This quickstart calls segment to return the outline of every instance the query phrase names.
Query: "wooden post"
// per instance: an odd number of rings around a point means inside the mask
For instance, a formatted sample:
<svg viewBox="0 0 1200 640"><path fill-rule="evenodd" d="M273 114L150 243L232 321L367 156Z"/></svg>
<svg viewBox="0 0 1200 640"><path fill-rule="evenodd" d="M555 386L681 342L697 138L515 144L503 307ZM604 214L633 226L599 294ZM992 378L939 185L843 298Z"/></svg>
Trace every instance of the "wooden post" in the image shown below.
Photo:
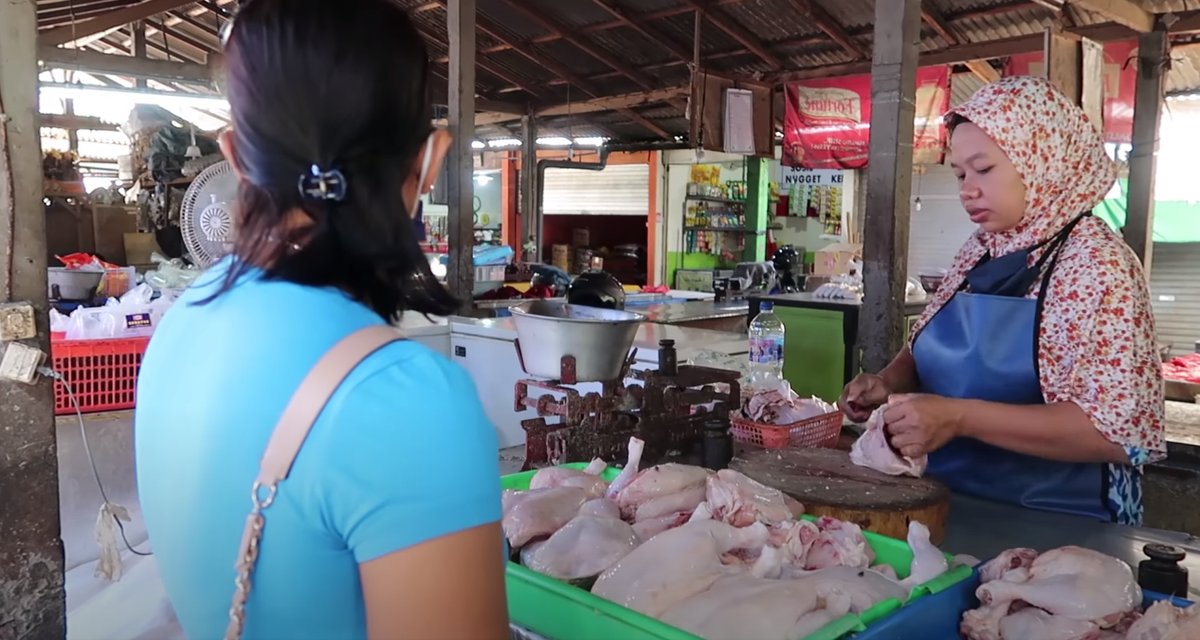
<svg viewBox="0 0 1200 640"><path fill-rule="evenodd" d="M1165 31L1154 31L1140 36L1131 151L1129 157L1129 176L1127 194L1127 216L1123 232L1124 238L1141 260L1148 278L1152 267L1154 196L1157 145L1161 113L1164 105L1164 81L1170 61L1168 36Z"/></svg>
<svg viewBox="0 0 1200 640"><path fill-rule="evenodd" d="M473 296L474 274L473 254L474 240L473 148L474 133L476 0L449 0L447 7L447 28L449 36L449 127L453 140L447 163L448 177L448 282L452 293L469 309Z"/></svg>
<svg viewBox="0 0 1200 640"><path fill-rule="evenodd" d="M44 377L33 386L0 380L0 561L0 637L16 640L65 639L64 551L61 539L53 385ZM47 251L37 108L37 24L33 0L0 0L0 129L0 311L9 303L34 310L36 338L19 342L49 352L47 284ZM0 357L17 342L0 343Z"/></svg>
<svg viewBox="0 0 1200 640"><path fill-rule="evenodd" d="M1048 29L1045 33L1044 57L1046 68L1046 77L1075 104L1080 104L1082 95L1082 49L1081 40L1078 36Z"/></svg>
<svg viewBox="0 0 1200 640"><path fill-rule="evenodd" d="M145 27L144 21L137 21L131 25L132 29L132 53L133 57L141 59L147 58L147 45ZM143 78L136 78L136 86L143 89L148 88L147 80Z"/></svg>
<svg viewBox="0 0 1200 640"><path fill-rule="evenodd" d="M538 183L537 160L537 125L533 113L521 117L522 148L521 155L521 209L520 213L521 229L520 245L524 246L532 236L536 243L533 255L523 256L526 262L541 262L542 257L540 221L538 217Z"/></svg>
<svg viewBox="0 0 1200 640"><path fill-rule="evenodd" d="M920 0L876 0L872 76L869 160L867 175L867 200L864 219L863 276L864 297L859 318L859 345L862 349L862 368L869 372L881 371L903 347L913 148L916 76L921 17Z"/></svg>

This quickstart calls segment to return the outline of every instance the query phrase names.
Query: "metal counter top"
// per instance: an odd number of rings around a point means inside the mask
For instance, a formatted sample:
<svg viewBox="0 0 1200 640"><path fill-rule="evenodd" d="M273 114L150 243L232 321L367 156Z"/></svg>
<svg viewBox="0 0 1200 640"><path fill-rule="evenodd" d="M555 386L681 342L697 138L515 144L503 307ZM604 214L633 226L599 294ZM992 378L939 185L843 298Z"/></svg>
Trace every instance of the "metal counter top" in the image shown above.
<svg viewBox="0 0 1200 640"><path fill-rule="evenodd" d="M1136 570L1139 563L1146 558L1142 551L1143 546L1150 543L1168 544L1181 548L1189 555L1182 564L1188 569L1191 580L1188 600L1200 600L1200 539L1183 533L1105 523L1086 518L1032 510L959 495L955 495L952 499L945 540L941 547L943 551L953 554L969 554L985 561L1010 548L1027 547L1042 551L1068 545L1075 545L1095 550L1121 559Z"/></svg>

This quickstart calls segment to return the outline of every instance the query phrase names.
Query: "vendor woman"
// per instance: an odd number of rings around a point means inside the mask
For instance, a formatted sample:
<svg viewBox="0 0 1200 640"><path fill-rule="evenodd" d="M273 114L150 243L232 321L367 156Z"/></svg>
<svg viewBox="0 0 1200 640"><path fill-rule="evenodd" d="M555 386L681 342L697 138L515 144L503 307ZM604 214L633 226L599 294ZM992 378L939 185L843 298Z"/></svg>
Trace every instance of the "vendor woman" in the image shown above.
<svg viewBox="0 0 1200 640"><path fill-rule="evenodd" d="M928 473L957 492L1032 508L1136 525L1142 520L1140 467L1164 456L1164 393L1147 282L1138 258L1116 233L1091 213L1114 185L1116 170L1094 125L1046 79L1012 76L987 86L946 117L951 134L951 158L965 212L979 228L960 250L944 280L912 332L910 344L879 374L862 374L847 385L839 404L851 419L864 421L873 409L885 404L884 422L892 446L905 456L929 455Z"/></svg>

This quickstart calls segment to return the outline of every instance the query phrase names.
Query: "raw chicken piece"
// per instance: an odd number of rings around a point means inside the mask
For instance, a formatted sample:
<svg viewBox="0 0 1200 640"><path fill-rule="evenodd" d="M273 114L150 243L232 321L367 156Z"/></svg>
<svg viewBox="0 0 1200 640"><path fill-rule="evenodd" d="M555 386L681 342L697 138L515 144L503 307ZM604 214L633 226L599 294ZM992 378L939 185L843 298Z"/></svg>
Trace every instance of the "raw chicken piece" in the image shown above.
<svg viewBox="0 0 1200 640"><path fill-rule="evenodd" d="M502 492L502 513L508 513L513 507L527 496L528 492L510 489L507 489Z"/></svg>
<svg viewBox="0 0 1200 640"><path fill-rule="evenodd" d="M803 568L806 564L809 552L820 536L820 530L814 522L807 520L794 520L796 521L785 522L773 528L768 545L778 547L785 553L785 562L798 568Z"/></svg>
<svg viewBox="0 0 1200 640"><path fill-rule="evenodd" d="M593 594L652 617L660 617L670 608L688 598L707 589L721 577L746 570L744 566L727 567L720 562L720 555L733 549L758 548L764 545L768 535L767 527L757 523L750 527L736 528L714 519L692 523L661 533L640 546L599 577L592 590Z"/></svg>
<svg viewBox="0 0 1200 640"><path fill-rule="evenodd" d="M755 578L747 574L722 578L705 591L675 605L659 618L664 622L708 640L795 640L807 636L849 611L848 598L820 582L807 580L783 581Z"/></svg>
<svg viewBox="0 0 1200 640"><path fill-rule="evenodd" d="M903 602L909 598L909 590L894 579L876 570L838 566L814 571L802 571L790 567L781 575L784 580L812 580L835 589L850 599L850 612L860 613L885 600L894 598Z"/></svg>
<svg viewBox="0 0 1200 640"><path fill-rule="evenodd" d="M1101 630L1094 622L1052 615L1041 609L1029 607L1008 615L999 622L1001 638L1018 640L1093 640L1099 636Z"/></svg>
<svg viewBox="0 0 1200 640"><path fill-rule="evenodd" d="M877 572L894 581L899 582L899 579L896 570L891 565L883 564L878 564L869 568L873 571Z"/></svg>
<svg viewBox="0 0 1200 640"><path fill-rule="evenodd" d="M909 576L901 583L911 589L937 577L949 570L949 564L944 554L931 542L929 529L924 525L916 521L910 521L908 530L907 541L913 552L913 559L911 563Z"/></svg>
<svg viewBox="0 0 1200 640"><path fill-rule="evenodd" d="M617 496L639 473L639 467L644 448L644 441L635 437L631 437L628 446L627 464L609 486L604 496L611 500L615 500Z"/></svg>
<svg viewBox="0 0 1200 640"><path fill-rule="evenodd" d="M581 507L587 500L587 491L577 487L554 487L524 492L503 516L502 526L511 547L518 548L535 539L553 534L577 515Z"/></svg>
<svg viewBox="0 0 1200 640"><path fill-rule="evenodd" d="M663 532L686 524L694 515L687 512L680 512L656 518L649 519L633 523L633 528L642 541L646 541Z"/></svg>
<svg viewBox="0 0 1200 640"><path fill-rule="evenodd" d="M592 515L620 519L620 511L615 502L606 498L592 499L583 504L577 515Z"/></svg>
<svg viewBox="0 0 1200 640"><path fill-rule="evenodd" d="M521 553L522 564L532 570L562 580L574 580L596 576L607 570L638 546L639 540L630 525L616 518L590 515L579 515L573 519L543 542L531 545Z"/></svg>
<svg viewBox="0 0 1200 640"><path fill-rule="evenodd" d="M636 507L633 512L633 518L634 522L658 518L675 513L693 511L701 504L705 502L706 494L705 488L701 486L688 489L680 492L664 495L649 499Z"/></svg>
<svg viewBox="0 0 1200 640"><path fill-rule="evenodd" d="M700 488L704 489L708 471L700 467L671 463L652 467L638 472L625 487L618 490L615 499L622 510L623 516L628 520L632 520L639 506L653 499ZM663 512L658 515L663 515L670 512Z"/></svg>
<svg viewBox="0 0 1200 640"><path fill-rule="evenodd" d="M1126 635L1126 640L1193 640L1200 639L1200 605L1194 604L1185 608L1180 608L1167 601L1159 601L1146 610L1145 614L1131 625Z"/></svg>
<svg viewBox="0 0 1200 640"><path fill-rule="evenodd" d="M820 534L806 556L804 568L810 570L841 566L869 568L876 558L874 552L867 543L860 527L854 524L829 517L820 517L817 522Z"/></svg>
<svg viewBox="0 0 1200 640"><path fill-rule="evenodd" d="M1024 580L1023 570L1010 570L1003 579L989 582L980 586L976 593L983 605L995 607L1020 600L1053 614L1086 621L1109 621L1103 627L1110 626L1142 602L1142 593L1129 566L1120 560L1095 551L1073 546L1067 546L1044 553L1037 558L1028 569L1028 578Z"/></svg>
<svg viewBox="0 0 1200 640"><path fill-rule="evenodd" d="M769 525L776 525L786 521L792 521L804 512L802 505L779 490L764 485L732 469L724 469L707 477L706 500L714 518L736 526L747 526L757 521Z"/></svg>
<svg viewBox="0 0 1200 640"><path fill-rule="evenodd" d="M1027 548L1014 548L1003 552L995 558L982 566L979 571L981 584L1000 579L1010 570L1030 567L1039 555L1035 550Z"/></svg>
<svg viewBox="0 0 1200 640"><path fill-rule="evenodd" d="M918 478L922 476L927 466L927 455L917 458L901 457L888 443L883 417L887 404L873 412L866 424L866 430L852 446L850 457L852 463L894 476L907 475Z"/></svg>
<svg viewBox="0 0 1200 640"><path fill-rule="evenodd" d="M581 488L587 491L589 499L599 498L604 496L609 487L608 483L598 476L606 469L607 465L602 459L596 458L585 469L581 470L562 467L551 467L538 470L531 479L529 489L533 490L564 486L573 486Z"/></svg>

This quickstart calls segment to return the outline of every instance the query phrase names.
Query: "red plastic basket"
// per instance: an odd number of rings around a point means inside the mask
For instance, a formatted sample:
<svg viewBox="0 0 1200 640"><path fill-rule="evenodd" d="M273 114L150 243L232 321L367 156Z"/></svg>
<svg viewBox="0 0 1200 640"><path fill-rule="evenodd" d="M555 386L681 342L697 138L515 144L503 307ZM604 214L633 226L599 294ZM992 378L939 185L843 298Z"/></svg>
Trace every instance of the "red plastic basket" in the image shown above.
<svg viewBox="0 0 1200 640"><path fill-rule="evenodd" d="M730 411L731 433L736 440L768 449L799 448L835 448L843 425L843 414L836 410L826 414L787 425L773 425L755 422L744 417L740 410Z"/></svg>
<svg viewBox="0 0 1200 640"><path fill-rule="evenodd" d="M149 342L148 337L107 340L51 341L52 366L69 382L81 409L84 413L132 409L135 405L137 379L143 355ZM75 408L63 384L55 382L55 415L73 414Z"/></svg>

